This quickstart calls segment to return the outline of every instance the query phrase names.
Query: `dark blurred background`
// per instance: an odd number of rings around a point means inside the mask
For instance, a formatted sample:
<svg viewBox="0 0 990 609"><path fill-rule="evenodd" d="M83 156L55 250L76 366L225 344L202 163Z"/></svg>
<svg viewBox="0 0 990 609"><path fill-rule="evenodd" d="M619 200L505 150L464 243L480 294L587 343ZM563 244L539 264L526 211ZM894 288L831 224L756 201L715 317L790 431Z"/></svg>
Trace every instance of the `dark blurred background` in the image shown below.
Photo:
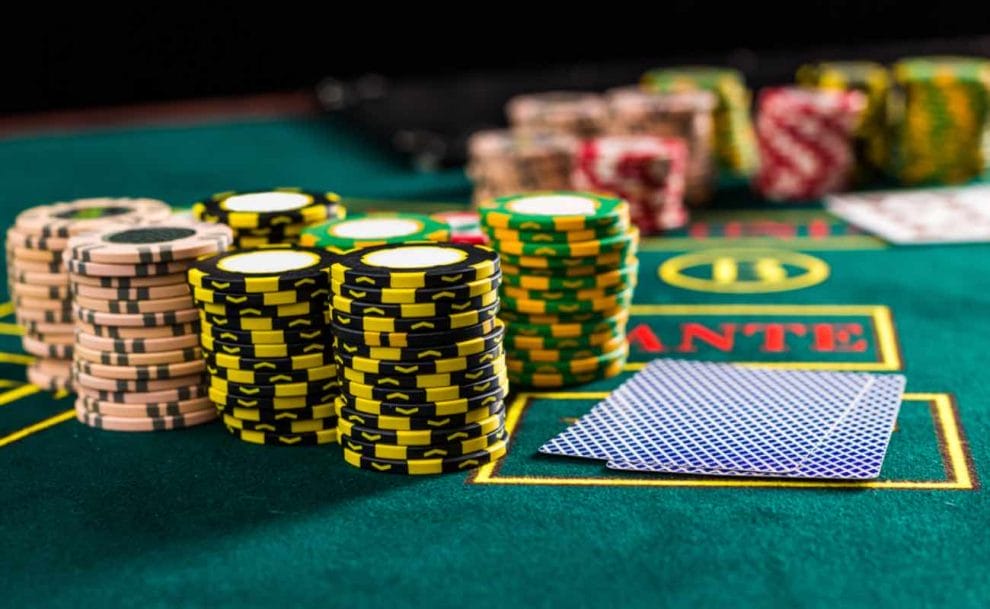
<svg viewBox="0 0 990 609"><path fill-rule="evenodd" d="M150 6L144 3L99 11L93 7L47 9L32 18L7 20L3 39L5 66L0 112L10 118L23 113L286 91L314 92L325 108L365 126L399 149L432 149L438 159L461 154L455 150L464 132L501 121L501 106L511 93L554 88L597 89L632 82L649 66L694 63L728 64L744 71L752 87L792 80L794 69L805 60L867 58L888 61L907 54L948 53L990 55L990 8L987 3L961 2L916 3L888 0L735 3L668 1L656 4L596 3L537 8L534 4L465 4L445 9L434 3L402 9L385 5L333 5L317 10L281 5L255 9L232 3Z"/></svg>

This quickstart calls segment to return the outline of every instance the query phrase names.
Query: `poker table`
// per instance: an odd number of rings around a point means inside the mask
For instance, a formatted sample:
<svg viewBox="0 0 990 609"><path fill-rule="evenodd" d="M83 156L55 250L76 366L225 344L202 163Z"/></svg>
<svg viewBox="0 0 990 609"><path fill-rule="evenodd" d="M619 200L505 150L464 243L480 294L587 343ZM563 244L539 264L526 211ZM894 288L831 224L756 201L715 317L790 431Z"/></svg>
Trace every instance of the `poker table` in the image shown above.
<svg viewBox="0 0 990 609"><path fill-rule="evenodd" d="M217 424L170 432L114 434L76 423L71 395L46 393L24 381L25 356L9 302L3 305L0 327L0 468L3 473L0 570L5 607L348 606L501 607L984 606L990 595L990 502L981 487L982 468L990 461L990 393L985 361L990 339L990 286L985 269L990 246L892 247L812 207L765 206L738 187L725 192L684 231L644 240L630 331L631 357L623 376L562 390L515 390L509 407L510 453L502 461L470 473L407 478L358 470L345 464L337 447L270 447L240 443ZM881 478L868 483L618 474L597 463L537 455L537 448L591 408L631 372L660 356L822 370L902 372L909 382ZM469 198L469 184L460 170L418 173L347 125L319 116L274 113L262 116L213 116L163 123L19 132L0 141L2 220L9 226L19 209L84 196L148 196L182 207L211 192L281 185L327 188L342 193L350 209L461 209Z"/></svg>

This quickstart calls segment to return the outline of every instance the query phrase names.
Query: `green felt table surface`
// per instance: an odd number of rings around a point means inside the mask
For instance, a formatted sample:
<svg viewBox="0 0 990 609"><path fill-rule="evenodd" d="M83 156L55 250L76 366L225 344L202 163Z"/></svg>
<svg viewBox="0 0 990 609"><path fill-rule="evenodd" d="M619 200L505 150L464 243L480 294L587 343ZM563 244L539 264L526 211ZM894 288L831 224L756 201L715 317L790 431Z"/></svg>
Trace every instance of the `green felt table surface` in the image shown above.
<svg viewBox="0 0 990 609"><path fill-rule="evenodd" d="M72 396L54 396L24 383L24 357L8 304L0 324L0 429L0 606L19 607L877 607L985 607L990 596L990 503L980 481L989 458L990 394L986 352L990 341L990 245L891 247L809 207L699 213L688 231L644 241L630 335L632 358L623 377L559 391L516 391L510 405L511 450L501 464L469 474L408 478L355 470L344 463L337 446L306 448L260 447L235 441L218 425L154 434L111 433L80 426L71 415ZM907 393L880 480L863 483L721 479L611 473L598 463L539 457L535 450L645 362L663 356L907 374ZM212 191L286 185L334 189L357 208L424 209L423 202L467 202L470 186L460 171L416 173L344 125L309 118L98 131L0 140L0 208L5 224L28 206L84 196L149 196L183 207ZM753 203L740 191L721 196L729 207Z"/></svg>

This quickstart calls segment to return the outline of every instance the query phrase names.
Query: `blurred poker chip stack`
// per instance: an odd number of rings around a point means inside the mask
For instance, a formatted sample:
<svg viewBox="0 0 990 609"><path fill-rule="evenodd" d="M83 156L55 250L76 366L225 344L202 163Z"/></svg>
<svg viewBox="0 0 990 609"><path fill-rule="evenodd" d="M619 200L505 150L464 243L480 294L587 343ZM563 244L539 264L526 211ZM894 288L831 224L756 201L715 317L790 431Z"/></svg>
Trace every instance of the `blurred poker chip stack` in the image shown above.
<svg viewBox="0 0 990 609"><path fill-rule="evenodd" d="M197 261L187 274L201 321L201 339L208 375L208 396L230 434L248 443L290 446L334 443L337 439L337 418L334 412L334 401L340 390L333 358L327 301L329 293L329 267L336 255L322 249L274 245L267 248L235 251Z"/></svg>
<svg viewBox="0 0 990 609"><path fill-rule="evenodd" d="M949 57L920 57L898 61L893 69L896 86L892 106L893 133L891 170L894 176L907 185L927 182L952 183L964 182L980 174L984 170L983 139L987 123L990 88L990 60L981 58Z"/></svg>
<svg viewBox="0 0 990 609"><path fill-rule="evenodd" d="M26 369L28 380L44 389L53 391L71 388L71 362L73 355L75 330L69 276L63 265L63 255L71 236L116 224L134 224L151 223L168 218L171 214L170 206L160 201L148 199L126 199L94 198L34 207L20 213L6 235L8 286L14 305L18 324L25 328L23 343L24 350L38 359Z"/></svg>
<svg viewBox="0 0 990 609"><path fill-rule="evenodd" d="M335 354L342 388L337 404L341 444L346 462L361 469L402 474L433 474L468 470L499 459L506 452L505 399L509 390L503 349L504 325L497 318L501 272L497 254L483 245L411 243L376 246L343 254L332 267L331 299Z"/></svg>
<svg viewBox="0 0 990 609"><path fill-rule="evenodd" d="M637 278L638 231L631 226L629 205L623 199L587 193L561 191L502 197L485 202L480 207L483 227L502 261L503 284L500 315L506 326L507 371L511 383L531 387L562 387L614 376L622 371L628 354L625 331Z"/></svg>
<svg viewBox="0 0 990 609"><path fill-rule="evenodd" d="M569 188L572 158L578 141L573 136L557 133L523 133L506 130L487 130L474 133L468 141L468 163L467 172L474 185L473 201L477 203L488 198L529 190L552 190Z"/></svg>
<svg viewBox="0 0 990 609"><path fill-rule="evenodd" d="M606 133L609 117L608 106L603 97L594 93L558 91L554 92L533 93L514 96L506 105L506 114L512 130L519 133L558 133L571 135L577 138L592 137Z"/></svg>
<svg viewBox="0 0 990 609"><path fill-rule="evenodd" d="M771 200L804 200L816 198L846 189L850 182L855 164L852 136L867 102L865 96L856 90L843 92L793 87L778 87L761 90L758 101L757 132L760 147L761 161L758 173L754 176L753 185L760 194Z"/></svg>
<svg viewBox="0 0 990 609"><path fill-rule="evenodd" d="M481 229L479 214L475 210L440 211L429 216L433 219L445 223L450 227L449 241L455 243L462 243L482 245L486 244L488 240Z"/></svg>
<svg viewBox="0 0 990 609"><path fill-rule="evenodd" d="M613 135L583 140L576 153L572 181L574 188L584 191L611 193L628 201L632 221L644 235L652 235L686 226L690 217L683 201L688 160L688 149L681 138L666 138L650 135Z"/></svg>
<svg viewBox="0 0 990 609"><path fill-rule="evenodd" d="M225 251L233 239L229 227L179 220L166 220L151 226L116 226L70 238L64 260L69 271L77 330L73 368L77 419L88 426L117 431L156 431L182 428L213 421L217 416L205 394L204 379L205 364L197 344L197 312L184 274L198 257Z"/></svg>
<svg viewBox="0 0 990 609"><path fill-rule="evenodd" d="M642 76L640 85L646 90L664 93L695 90L705 90L714 93L719 100L715 115L715 146L717 156L722 166L738 174L750 176L757 167L758 159L753 125L749 114L751 95L745 84L743 74L736 70L722 67L691 66L654 69L649 71Z"/></svg>
<svg viewBox="0 0 990 609"><path fill-rule="evenodd" d="M302 246L322 248L335 253L343 253L351 250L378 245L416 241L446 241L450 238L451 230L448 224L425 215L402 213L375 213L343 219L337 219L309 226L303 229L298 242Z"/></svg>
<svg viewBox="0 0 990 609"><path fill-rule="evenodd" d="M714 155L713 151L714 131L713 113L718 100L712 92L699 90L664 93L647 91L637 87L622 87L607 92L610 114L610 133L620 135L650 135L668 138L682 138L688 147L688 159L685 186L685 201L692 206L704 205L710 198L717 178L714 169Z"/></svg>
<svg viewBox="0 0 990 609"><path fill-rule="evenodd" d="M887 109L891 85L891 74L883 65L868 61L851 61L847 62L825 62L801 66L795 75L799 85L837 91L858 90L866 96L866 106L855 132L856 182L861 183L874 179L886 171L889 161L889 141Z"/></svg>
<svg viewBox="0 0 990 609"><path fill-rule="evenodd" d="M192 205L192 214L195 219L205 222L225 224L234 230L235 239L234 246L239 249L247 249L275 244L296 244L303 230L306 226L334 219L345 218L346 211L337 194L330 192L310 192L295 188L277 188L270 190L235 192L231 191L215 194Z"/></svg>

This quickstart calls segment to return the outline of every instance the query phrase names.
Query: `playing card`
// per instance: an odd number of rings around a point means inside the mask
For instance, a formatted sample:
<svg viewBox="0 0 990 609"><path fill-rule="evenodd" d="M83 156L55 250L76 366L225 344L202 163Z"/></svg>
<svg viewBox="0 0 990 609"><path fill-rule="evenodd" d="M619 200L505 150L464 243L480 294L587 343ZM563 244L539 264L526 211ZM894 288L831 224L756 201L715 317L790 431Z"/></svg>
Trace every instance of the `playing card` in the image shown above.
<svg viewBox="0 0 990 609"><path fill-rule="evenodd" d="M905 385L905 377L901 375L878 375L875 382L869 390L818 448L793 471L782 473L749 472L677 467L637 460L616 459L608 463L608 468L627 471L723 476L766 476L775 477L842 480L873 479L879 477L889 442L901 404Z"/></svg>
<svg viewBox="0 0 990 609"><path fill-rule="evenodd" d="M828 211L847 221L890 242L903 245L914 244L949 243L990 241L990 186L969 186L963 187L839 194L826 197Z"/></svg>
<svg viewBox="0 0 990 609"><path fill-rule="evenodd" d="M874 380L865 374L757 369L715 363L657 359L616 390L578 422L541 447L541 452L623 462L641 461L679 467L784 473L795 470L824 440Z"/></svg>

